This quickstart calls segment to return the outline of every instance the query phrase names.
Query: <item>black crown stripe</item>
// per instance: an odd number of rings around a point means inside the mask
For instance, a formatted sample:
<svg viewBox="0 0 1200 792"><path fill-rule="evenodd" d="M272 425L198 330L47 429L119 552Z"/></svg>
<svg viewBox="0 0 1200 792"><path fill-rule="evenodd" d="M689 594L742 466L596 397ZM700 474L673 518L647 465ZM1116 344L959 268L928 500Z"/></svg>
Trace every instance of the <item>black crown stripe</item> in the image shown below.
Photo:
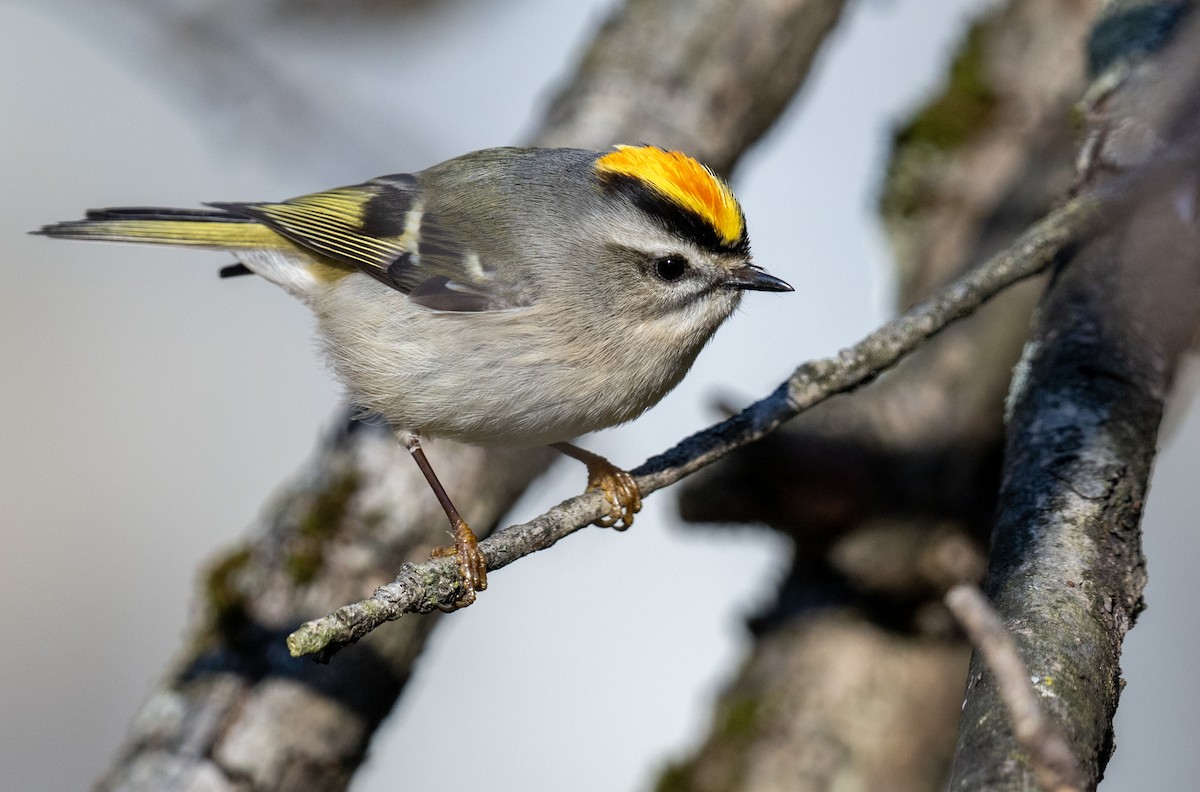
<svg viewBox="0 0 1200 792"><path fill-rule="evenodd" d="M749 254L749 242L744 221L742 235L732 243L725 241L711 222L698 213L675 202L640 179L628 175L607 173L601 177L605 187L610 193L623 195L641 210L654 219L669 233L693 243L704 249L720 254Z"/></svg>

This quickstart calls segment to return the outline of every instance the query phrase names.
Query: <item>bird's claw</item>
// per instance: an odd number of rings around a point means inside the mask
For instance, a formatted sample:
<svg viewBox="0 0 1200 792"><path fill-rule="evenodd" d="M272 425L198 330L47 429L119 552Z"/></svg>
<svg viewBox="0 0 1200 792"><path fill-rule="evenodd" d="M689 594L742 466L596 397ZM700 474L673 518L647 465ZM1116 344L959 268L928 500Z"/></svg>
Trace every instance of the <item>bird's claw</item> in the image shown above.
<svg viewBox="0 0 1200 792"><path fill-rule="evenodd" d="M479 547L477 538L465 522L459 521L454 528L455 545L436 547L431 553L431 558L456 557L460 576L464 591L461 597L450 605L441 606L442 611L449 612L471 605L475 600L477 592L487 589L487 566L486 559Z"/></svg>
<svg viewBox="0 0 1200 792"><path fill-rule="evenodd" d="M597 519L594 524L603 527L612 527L618 530L625 530L633 524L634 517L641 508L641 496L639 488L631 474L601 458L601 462L588 462L588 490L598 490L602 491L609 506L609 513Z"/></svg>

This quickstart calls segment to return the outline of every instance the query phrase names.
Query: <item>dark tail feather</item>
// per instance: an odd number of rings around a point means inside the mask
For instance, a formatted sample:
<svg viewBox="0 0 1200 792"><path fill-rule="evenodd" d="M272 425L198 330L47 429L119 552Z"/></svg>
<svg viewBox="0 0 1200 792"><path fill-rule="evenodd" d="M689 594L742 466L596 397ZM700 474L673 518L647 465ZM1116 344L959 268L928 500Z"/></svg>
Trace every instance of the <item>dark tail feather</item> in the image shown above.
<svg viewBox="0 0 1200 792"><path fill-rule="evenodd" d="M85 221L149 221L160 220L210 222L254 222L252 219L231 214L229 212L209 209L184 209L149 207L112 207L100 209L91 209L86 212Z"/></svg>

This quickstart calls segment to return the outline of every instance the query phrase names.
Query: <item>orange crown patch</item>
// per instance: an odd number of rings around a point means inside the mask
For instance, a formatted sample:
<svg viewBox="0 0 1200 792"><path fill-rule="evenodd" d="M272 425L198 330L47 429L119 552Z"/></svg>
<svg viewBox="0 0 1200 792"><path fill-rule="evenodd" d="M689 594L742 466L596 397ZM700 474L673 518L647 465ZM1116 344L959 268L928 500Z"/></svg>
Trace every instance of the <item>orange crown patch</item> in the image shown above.
<svg viewBox="0 0 1200 792"><path fill-rule="evenodd" d="M744 218L732 191L713 171L682 152L664 150L655 146L617 145L615 150L599 158L595 165L600 174L620 175L638 179L666 198L697 215L710 225L724 243L732 245L738 242L744 234Z"/></svg>

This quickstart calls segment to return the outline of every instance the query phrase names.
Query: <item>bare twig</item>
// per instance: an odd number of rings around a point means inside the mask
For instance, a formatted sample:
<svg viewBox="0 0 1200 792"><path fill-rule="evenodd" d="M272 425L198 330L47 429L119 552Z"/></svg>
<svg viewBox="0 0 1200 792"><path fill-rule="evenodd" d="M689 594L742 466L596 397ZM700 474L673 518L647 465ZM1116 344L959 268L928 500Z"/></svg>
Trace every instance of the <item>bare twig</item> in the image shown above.
<svg viewBox="0 0 1200 792"><path fill-rule="evenodd" d="M1087 235L1094 228L1104 201L1094 194L1072 200L1032 227L1009 248L833 358L805 363L773 392L736 415L687 438L633 471L643 495L670 485L741 446L763 437L791 418L833 395L859 387L890 367L950 323L965 316L1010 285L1044 270L1062 251ZM378 588L370 598L341 608L325 617L306 623L288 637L289 649L294 656L318 653L327 658L340 647L355 642L381 624L407 613L428 612L457 599L459 583L453 560L443 559L417 564L406 564L393 582ZM528 554L546 548L596 519L604 512L603 496L593 492L569 499L531 521L495 533L480 545L492 570L499 569Z"/></svg>
<svg viewBox="0 0 1200 792"><path fill-rule="evenodd" d="M994 678L1010 717L1015 738L1030 757L1037 783L1046 792L1073 792L1084 789L1079 766L1060 730L1041 708L1027 667L1019 655L1015 641L978 587L959 583L945 594L945 602L983 657Z"/></svg>

